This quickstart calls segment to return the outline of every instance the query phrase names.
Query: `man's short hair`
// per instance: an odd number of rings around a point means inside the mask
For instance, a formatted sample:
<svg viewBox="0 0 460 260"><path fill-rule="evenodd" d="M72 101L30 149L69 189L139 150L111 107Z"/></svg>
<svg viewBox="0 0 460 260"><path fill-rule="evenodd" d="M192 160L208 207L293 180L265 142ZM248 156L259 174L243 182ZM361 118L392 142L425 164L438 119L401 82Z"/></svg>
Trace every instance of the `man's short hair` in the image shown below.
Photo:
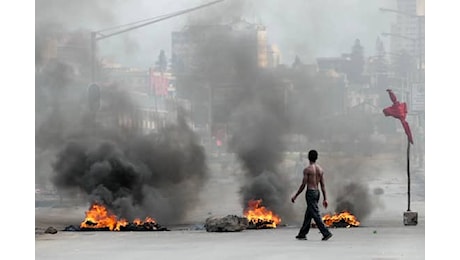
<svg viewBox="0 0 460 260"><path fill-rule="evenodd" d="M308 154L308 159L313 162L317 162L316 161L318 157L318 152L315 150L310 150Z"/></svg>

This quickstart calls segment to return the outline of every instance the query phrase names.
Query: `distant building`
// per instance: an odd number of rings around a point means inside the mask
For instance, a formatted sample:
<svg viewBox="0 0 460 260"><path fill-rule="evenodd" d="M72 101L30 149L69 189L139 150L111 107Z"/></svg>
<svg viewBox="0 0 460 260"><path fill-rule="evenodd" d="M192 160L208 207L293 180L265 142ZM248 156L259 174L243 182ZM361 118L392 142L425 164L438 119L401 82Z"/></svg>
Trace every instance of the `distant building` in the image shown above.
<svg viewBox="0 0 460 260"><path fill-rule="evenodd" d="M391 32L390 51L393 53L401 53L402 51L406 51L415 58L416 62L418 68L424 70L425 40L425 24L424 1L416 0L397 0L396 21L391 27ZM392 57L393 61L398 57Z"/></svg>
<svg viewBox="0 0 460 260"><path fill-rule="evenodd" d="M50 66L57 66L60 71L65 70L66 76L70 77L75 81L80 81L89 75L89 48L85 36L81 32L61 33L51 30L37 38L36 49L36 68L38 73ZM57 77L63 77L63 75L57 75Z"/></svg>
<svg viewBox="0 0 460 260"><path fill-rule="evenodd" d="M119 64L113 63L106 61L102 61L102 70L101 81L108 83L114 84L118 85L127 91L135 91L148 93L150 91L149 82L149 71L144 69L140 69L127 67L123 67Z"/></svg>
<svg viewBox="0 0 460 260"><path fill-rule="evenodd" d="M316 59L319 71L324 71L333 70L339 73L343 73L346 72L350 59L348 55L344 54L340 57L320 57Z"/></svg>
<svg viewBox="0 0 460 260"><path fill-rule="evenodd" d="M408 122L415 128L424 128L425 100L425 0L396 0L396 10L387 10L394 13L396 17L395 21L391 26L390 51L391 62L395 73L394 78L395 84L392 84L396 93L402 101L407 102L408 106Z"/></svg>
<svg viewBox="0 0 460 260"><path fill-rule="evenodd" d="M365 64L364 55L364 49L360 43L360 39L356 39L351 49L351 53L344 53L339 57L321 57L317 58L317 62L319 71L324 71L333 70L338 73L342 73L346 74L347 78L351 83L355 83L366 84L369 78L364 77Z"/></svg>
<svg viewBox="0 0 460 260"><path fill-rule="evenodd" d="M244 20L240 19L227 24L213 25L195 25L189 26L180 31L172 33L172 66L175 73L188 73L205 72L209 65L205 61L207 55L212 55L213 60L218 61L220 65L235 65L228 61L222 63L223 59L230 59L234 53L240 53L245 55L245 61L262 68L271 67L279 64L280 54L279 49L275 46L269 44L267 38L267 33L266 29L263 25L250 23ZM232 69L230 66L226 68Z"/></svg>

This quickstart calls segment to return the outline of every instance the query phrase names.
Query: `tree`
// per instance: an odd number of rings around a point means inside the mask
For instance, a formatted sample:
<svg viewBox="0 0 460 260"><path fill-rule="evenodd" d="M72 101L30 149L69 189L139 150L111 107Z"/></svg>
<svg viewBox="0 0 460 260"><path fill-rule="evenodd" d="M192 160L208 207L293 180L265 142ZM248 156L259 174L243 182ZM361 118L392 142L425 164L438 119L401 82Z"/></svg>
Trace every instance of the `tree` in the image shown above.
<svg viewBox="0 0 460 260"><path fill-rule="evenodd" d="M161 50L156 63L156 70L160 71L161 72L165 72L167 69L168 64L167 62L167 58L165 53L164 50Z"/></svg>
<svg viewBox="0 0 460 260"><path fill-rule="evenodd" d="M292 68L297 69L304 65L298 56L296 55L294 63L292 64Z"/></svg>

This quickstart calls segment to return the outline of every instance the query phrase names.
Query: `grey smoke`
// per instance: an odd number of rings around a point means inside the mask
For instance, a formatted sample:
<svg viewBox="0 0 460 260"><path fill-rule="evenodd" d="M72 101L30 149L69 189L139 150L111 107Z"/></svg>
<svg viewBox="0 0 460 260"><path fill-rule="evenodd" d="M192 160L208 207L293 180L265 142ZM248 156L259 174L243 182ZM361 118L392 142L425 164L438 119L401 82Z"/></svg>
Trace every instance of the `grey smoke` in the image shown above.
<svg viewBox="0 0 460 260"><path fill-rule="evenodd" d="M196 35L200 35L201 30L208 30L206 36L195 42L197 44L194 59L202 71L198 72L208 76L206 82L214 92L218 93L230 85L231 93L221 102L225 112L213 111L213 119L217 122L225 122L228 127L229 144L229 152L235 153L241 164L244 177L241 183L234 183L240 186L241 206L243 210L247 207L248 201L262 199L262 205L285 219L292 217L292 209L289 200L290 189L286 178L286 174L280 166L282 162L285 149L283 138L289 131L290 120L286 110L284 86L277 76L271 72L259 68L254 53L256 45L252 38L248 36L252 29L247 32L234 30L226 26L230 23L239 21L245 8L244 1L231 1L233 2L204 11L205 14L189 21L190 30L197 30ZM219 26L220 30L213 30L215 25ZM196 88L202 87L198 83Z"/></svg>
<svg viewBox="0 0 460 260"><path fill-rule="evenodd" d="M276 88L281 83L269 77L269 79L256 81L253 89L249 89L245 96L239 104L233 104L235 108L233 116L231 120L232 137L230 141L230 147L231 151L235 152L243 165L244 177L241 190L243 207L246 207L249 200L262 199L262 205L273 211L286 219L291 217L292 213L290 206L287 202L290 192L288 183L286 179L286 174L280 166L283 159L283 154L285 147L283 140L284 135L288 132L289 121L286 112L284 108L283 97Z"/></svg>
<svg viewBox="0 0 460 260"><path fill-rule="evenodd" d="M84 191L89 201L102 203L118 216L128 219L141 218L149 216L164 224L179 223L183 220L187 212L192 209L198 201L198 195L208 176L208 172L203 147L197 144L196 136L188 127L184 118L179 117L178 122L149 135L131 134L125 135L121 134L94 133L90 136L77 136L69 139L58 154L53 168L55 173L53 180L56 187L63 189L78 189Z"/></svg>
<svg viewBox="0 0 460 260"><path fill-rule="evenodd" d="M48 179L51 159L55 155L68 149L70 154L90 160L89 155L97 157L97 152L106 151L113 156L84 169L90 173L101 172L107 174L112 169L123 169L128 176L137 176L156 168L137 158L135 140L144 139L136 136L132 140L111 129L100 129L88 119L86 104L86 90L88 78L87 54L82 54L70 63L59 61L45 64L48 40L72 32L80 42L88 43L86 38L91 30L103 28L152 16L141 4L137 6L131 19L118 20L117 11L125 8L124 1L73 1L39 0L36 5L36 76L36 112L37 180ZM284 103L274 94L279 83L274 76L263 75L248 62L243 49L238 44L238 39L229 39L224 57L215 55L218 49L210 49L211 43L202 43L203 57L210 65L205 73L216 75L209 80L211 85L231 71L232 77L237 78L239 87L247 90L230 103L231 127L235 133L230 143L231 149L237 153L244 167L245 180L242 184L242 207L246 206L246 199L260 197L265 205L284 215L290 215L290 209L285 209L291 191L284 180L285 173L280 168L281 154L286 148L282 141L283 135L289 131L288 127L292 122L279 105ZM336 2L331 1L309 2L292 1L290 9L280 8L285 2L265 1L263 5L246 1L227 1L223 8L217 5L190 18L190 22L229 21L243 14L258 16L257 10L268 10L269 15L259 19L268 26L269 36L285 50L294 50L289 53L283 53L285 62L289 64L296 53L308 61L319 55L341 55L338 46L346 51L355 38L362 38L354 32L349 32L331 22L330 16L336 18L338 12L342 17L347 12L342 12L343 7L353 7L354 13L361 13L360 26L369 25L367 16L379 16L377 9L385 6L384 1L372 4L368 1ZM82 187L92 197L104 200L123 215L129 215L143 210L140 206L145 206L150 213L159 213L156 209L161 208L166 216L175 215L174 209L167 206L176 187L173 183L167 188L160 190L152 184L143 189L141 195L128 193L139 183L136 178L116 191L103 185L68 183L59 179L59 187ZM111 41L106 42L103 49L113 57L122 59L125 54L133 54L138 47L150 41L144 40L134 41L130 34L122 37L121 43L129 43L121 48ZM332 128L340 129L342 125L326 126L315 120L315 110L302 103L300 113L309 113L298 124L306 125L305 135L310 135L315 131L319 132ZM152 37L146 28L142 33L160 49L170 45L169 36L171 30L161 29L167 32L168 37ZM309 91L299 95L299 100L305 97L317 103L331 104L330 100L311 97L317 93ZM368 30L377 33L381 31L366 26L358 31L372 40L363 40L364 44L375 43ZM330 171L352 178L357 171L338 167L337 171ZM198 191L206 177L200 175L195 183L188 183L194 192ZM231 70L217 66L220 62L217 57L223 60L233 60ZM343 183L332 182L328 189L342 191ZM120 102L112 101L113 108L123 111L130 108L119 108ZM99 138L91 139L87 137L97 129ZM157 51L152 51L148 64L152 63ZM374 12L368 12L367 5L375 5ZM137 17L139 9L144 9L144 16ZM170 26L166 23L161 26L155 26L156 30ZM334 161L325 166L334 168ZM360 211L367 212L373 203L366 208ZM179 173L174 179L182 180ZM314 147L321 152L322 146ZM156 140L163 134L152 137ZM92 176L91 181L100 180ZM64 165L60 172L66 172ZM58 161L64 158L59 154ZM195 5L188 2L187 7ZM144 145L149 142L138 141ZM183 9L179 7L169 11ZM328 22L322 22L325 16ZM340 151L346 148L336 147ZM341 38L336 40L340 32ZM148 151L152 148L142 148ZM179 211L186 210L179 207Z"/></svg>
<svg viewBox="0 0 460 260"><path fill-rule="evenodd" d="M348 211L357 217L359 221L365 221L375 210L383 208L383 197L371 190L371 187L367 180L373 176L383 176L385 168L380 165L372 165L372 161L369 162L360 158L348 158L344 159L336 158L326 158L320 154L319 161L325 170L325 178L329 201L332 207L329 213L339 213L343 211Z"/></svg>
<svg viewBox="0 0 460 260"><path fill-rule="evenodd" d="M89 32L84 30L70 30L54 23L44 23L37 26L36 65L36 183L44 187L54 186L63 196L73 196L76 200L76 194L83 193L87 203L101 201L121 217L128 218L150 216L164 223L176 223L182 221L187 211L196 205L199 192L207 177L207 168L203 148L199 146L195 135L188 127L183 116L179 117L177 122L169 125L160 132L146 136L117 126L118 115L128 114L136 121L135 105L125 93L120 91L120 86L102 86L101 93L104 110L104 123L98 121L88 109L89 54L88 49L84 47L88 41ZM79 55L67 56L63 59L56 59L55 54L49 52L53 44L77 48Z"/></svg>
<svg viewBox="0 0 460 260"><path fill-rule="evenodd" d="M345 210L350 212L361 219L365 219L372 213L372 209L376 205L372 205L371 195L369 191L368 187L361 183L349 183L348 185L342 186L338 192L338 195L335 202L336 204L335 212L339 213Z"/></svg>
<svg viewBox="0 0 460 260"><path fill-rule="evenodd" d="M196 60L203 70L199 72L209 76L207 83L213 88L218 89L221 82L231 82L238 97L227 100L225 117L229 115L228 121L230 138L229 149L237 155L243 168L244 179L241 183L241 206L246 207L249 199L262 199L265 206L281 215L285 219L292 217L292 209L289 200L292 190L286 178L287 174L281 166L283 155L287 148L283 138L296 127L295 131L312 139L328 138L338 132L344 132L354 138L356 131L361 125L370 126L366 122L350 125L345 130L343 122L347 123L347 118L331 116L328 121L321 120L315 115L333 112L335 106L340 106L340 100L334 98L338 96L329 92L341 78L328 81L327 78L305 76L300 74L292 74L297 92L290 94L291 99L287 100L284 91L288 91L279 79L285 76L281 72L258 69L250 55L250 50L240 46L248 46L236 35L215 34L213 37L211 32L208 37L198 42ZM224 12L222 6L216 6L208 12L190 21L190 28L220 24L226 24L244 17L245 13L250 12L247 2L235 1L232 6L227 5ZM352 202L357 204L359 213L365 218L373 207L373 203L362 203L351 198ZM341 195L336 193L343 188L343 183L332 183L328 187L338 199ZM362 196L368 196L366 185L358 178L357 193ZM358 172L345 170L351 179ZM317 149L321 151L323 147L305 147L302 149ZM345 206L339 200L339 206ZM352 41L348 44L351 48Z"/></svg>

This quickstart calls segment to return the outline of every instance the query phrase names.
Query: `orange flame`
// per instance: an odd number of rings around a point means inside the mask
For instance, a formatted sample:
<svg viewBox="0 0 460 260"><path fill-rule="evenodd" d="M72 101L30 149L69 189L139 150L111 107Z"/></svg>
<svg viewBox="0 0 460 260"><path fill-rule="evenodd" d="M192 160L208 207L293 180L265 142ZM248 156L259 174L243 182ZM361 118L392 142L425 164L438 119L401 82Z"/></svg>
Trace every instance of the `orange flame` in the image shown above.
<svg viewBox="0 0 460 260"><path fill-rule="evenodd" d="M133 224L138 225L136 226L140 226L144 224L145 223L149 223L153 224L157 222L152 218L150 217L147 217L143 220L145 221L141 221L140 217L133 220Z"/></svg>
<svg viewBox="0 0 460 260"><path fill-rule="evenodd" d="M261 206L262 202L262 198L258 200L249 200L248 203L248 208L245 209L243 214L247 218L249 222L256 223L260 222L263 223L268 223L264 226L274 228L281 223L281 218L277 215L263 206Z"/></svg>
<svg viewBox="0 0 460 260"><path fill-rule="evenodd" d="M95 229L102 228L108 228L112 231L120 231L120 227L125 227L130 223L124 218L119 219L113 214L108 211L105 206L98 203L94 203L86 213L85 219L80 225L81 228L91 228ZM144 223L151 223L155 223L155 219L146 216ZM143 223L140 219L135 219L133 223L136 225L142 225Z"/></svg>
<svg viewBox="0 0 460 260"><path fill-rule="evenodd" d="M346 223L349 225L346 227L355 226L359 226L360 224L356 217L349 212L347 211L342 211L341 213L332 215L328 214L324 215L322 218L323 221L326 226L329 227L333 226L335 223L339 223L341 222Z"/></svg>

